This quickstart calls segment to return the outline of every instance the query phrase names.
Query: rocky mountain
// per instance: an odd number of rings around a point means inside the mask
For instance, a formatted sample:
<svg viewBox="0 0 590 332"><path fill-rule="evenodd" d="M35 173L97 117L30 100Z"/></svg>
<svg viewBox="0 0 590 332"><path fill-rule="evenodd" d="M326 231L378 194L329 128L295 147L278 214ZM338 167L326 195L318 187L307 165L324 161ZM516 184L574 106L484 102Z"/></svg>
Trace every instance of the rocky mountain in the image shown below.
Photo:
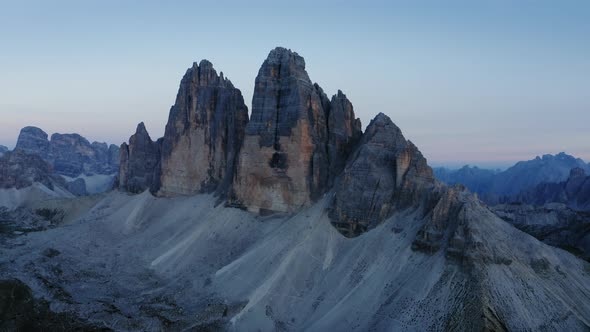
<svg viewBox="0 0 590 332"><path fill-rule="evenodd" d="M42 129L35 127L26 127L21 129L15 149L19 149L27 153L38 155L51 164L55 173L69 177L74 178L84 175L100 174L109 175L117 172L119 167L119 154L118 147L104 143L93 142L92 144L83 137L77 134L62 134L56 133L52 135L49 141L48 136Z"/></svg>
<svg viewBox="0 0 590 332"><path fill-rule="evenodd" d="M578 167L571 169L569 177L566 181L557 183L542 183L531 189L522 192L509 199L513 201L536 205L542 205L553 202L563 203L575 210L583 210L590 211L590 176L586 176L584 169Z"/></svg>
<svg viewBox="0 0 590 332"><path fill-rule="evenodd" d="M493 207L493 211L504 220L510 223L519 229L524 231L534 236L538 239L546 243L569 251L590 262L590 212L575 211L560 203L549 203L541 206L535 206L524 204L503 204Z"/></svg>
<svg viewBox="0 0 590 332"><path fill-rule="evenodd" d="M16 150L11 152L6 152L0 159L0 188L13 188L20 189L30 186L36 182L41 183L51 190L57 184L65 186L65 181L60 177L54 175L51 165L37 155L25 153L23 150Z"/></svg>
<svg viewBox="0 0 590 332"><path fill-rule="evenodd" d="M119 188L132 193L140 193L148 189L152 192L158 191L160 181L161 153L162 139L155 142L151 139L143 122L137 126L136 133L130 137L129 144L123 143L120 149L120 167L118 183Z"/></svg>
<svg viewBox="0 0 590 332"><path fill-rule="evenodd" d="M234 87L230 80L224 77L223 72L218 75L210 61L203 60L199 64L195 63L187 71L182 79L175 103L171 108L162 144L161 179L160 194L165 196L176 195L189 195L201 192L210 192L217 191L225 195L229 189L235 168L235 163L248 119L248 111L240 91Z"/></svg>
<svg viewBox="0 0 590 332"><path fill-rule="evenodd" d="M458 170L453 171L445 170L435 170L435 174L438 179L448 184L454 184L459 183L464 185L472 191L478 193L480 197L487 203L493 205L500 202L509 201L516 195L523 191L531 189L541 183L548 182L556 182L565 181L568 177L571 169L578 167L590 173L590 165L579 159L562 152L556 155L552 155L548 154L528 161L522 161L503 171L497 172L490 170L484 170L474 167L464 167Z"/></svg>
<svg viewBox="0 0 590 332"><path fill-rule="evenodd" d="M360 120L355 118L352 105L340 90L330 101L318 84L312 83L305 69L305 60L296 53L281 47L272 50L262 65L256 78L252 106L252 114L245 131L245 135L239 157L233 188L231 204L244 207L256 213L279 212L292 212L315 201L325 193L336 177L341 172L348 155L361 134Z"/></svg>
<svg viewBox="0 0 590 332"><path fill-rule="evenodd" d="M544 330L587 331L590 327L590 264L566 251L549 245L507 223L460 184L451 188L435 180L427 161L388 116L379 113L362 134L351 104L341 92L330 99L306 75L304 58L285 48L271 50L257 76L251 117L246 125L238 92L205 61L188 70L171 111L165 137L154 143L142 123L121 150L120 189L104 195L46 202L34 207L51 222L51 229L20 228L34 211L20 211L1 215L11 223L0 224L0 285L9 284L29 292L30 308L41 298L51 303L49 317L66 311L76 326L119 330L274 331L529 331ZM6 321L15 322L30 316L30 310L10 309ZM573 243L582 249L585 238Z"/></svg>
<svg viewBox="0 0 590 332"><path fill-rule="evenodd" d="M9 150L6 146L0 145L0 156L1 156L5 153L9 151Z"/></svg>
<svg viewBox="0 0 590 332"><path fill-rule="evenodd" d="M338 178L333 205L330 212L332 223L340 232L349 237L357 236L380 223L396 211L419 203L421 199L426 198L434 186L434 178L431 168L427 165L426 160L415 146L404 138L400 129L384 113L379 113L370 123L355 151L350 157L342 175Z"/></svg>

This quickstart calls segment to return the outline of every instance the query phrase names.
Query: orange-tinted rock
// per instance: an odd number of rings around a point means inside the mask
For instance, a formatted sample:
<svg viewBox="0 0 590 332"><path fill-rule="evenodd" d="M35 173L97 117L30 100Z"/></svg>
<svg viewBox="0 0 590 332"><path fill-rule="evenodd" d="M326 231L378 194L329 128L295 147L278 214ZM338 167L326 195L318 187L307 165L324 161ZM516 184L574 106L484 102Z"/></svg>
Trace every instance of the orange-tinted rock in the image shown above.
<svg viewBox="0 0 590 332"><path fill-rule="evenodd" d="M296 53L283 48L277 48L272 50L260 69L256 79L253 100L252 115L248 124L239 158L236 176L233 185L233 196L230 203L244 207L256 213L275 212L292 212L315 201L325 192L338 169L332 167L337 161L345 158L355 137L360 136L360 126L354 118L353 108L342 93L335 100L334 123L344 122L350 129L334 130L330 134L329 125L331 104L319 86L312 83L305 69L305 60Z"/></svg>

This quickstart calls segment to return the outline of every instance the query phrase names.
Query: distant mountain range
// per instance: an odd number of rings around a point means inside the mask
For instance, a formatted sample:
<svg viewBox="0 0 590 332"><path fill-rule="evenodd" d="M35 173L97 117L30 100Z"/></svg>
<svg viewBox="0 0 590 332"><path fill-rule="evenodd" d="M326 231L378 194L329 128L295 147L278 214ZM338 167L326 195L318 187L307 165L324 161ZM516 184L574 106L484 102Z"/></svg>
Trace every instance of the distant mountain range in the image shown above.
<svg viewBox="0 0 590 332"><path fill-rule="evenodd" d="M99 174L108 175L118 173L119 157L119 148L113 144L95 142L91 143L85 138L78 134L62 134L56 133L52 135L49 141L48 136L42 129L30 126L22 129L19 135L15 149L19 149L25 152L38 155L49 162L57 174L75 178L81 175L90 175Z"/></svg>
<svg viewBox="0 0 590 332"><path fill-rule="evenodd" d="M32 185L31 181L47 184L54 183L76 195L94 194L112 189L114 181L119 169L119 147L113 144L94 142L90 143L87 139L78 134L65 134L55 133L48 140L48 134L40 128L29 126L21 129L14 152L4 146L0 146L0 157L4 157L0 162L0 166L4 165L15 178L8 181L9 173L3 174L1 186L5 187L14 181L15 183ZM28 172L11 172L19 168L26 170ZM28 176L33 173L37 176Z"/></svg>
<svg viewBox="0 0 590 332"><path fill-rule="evenodd" d="M457 170L452 170L445 168L434 168L434 174L439 180L448 184L462 184L472 191L478 194L482 200L491 205L512 200L522 192L529 190L542 183L558 183L567 180L572 169L578 168L590 174L590 165L578 158L562 152L555 155L548 154L531 160L518 162L513 166L503 171L484 169L476 167L465 166Z"/></svg>
<svg viewBox="0 0 590 332"><path fill-rule="evenodd" d="M542 205L554 202L563 203L572 208L578 210L590 211L590 178L582 168L577 167L571 170L567 180L559 183L551 182L545 182L538 185L531 189L523 191L514 197L513 201L536 205Z"/></svg>

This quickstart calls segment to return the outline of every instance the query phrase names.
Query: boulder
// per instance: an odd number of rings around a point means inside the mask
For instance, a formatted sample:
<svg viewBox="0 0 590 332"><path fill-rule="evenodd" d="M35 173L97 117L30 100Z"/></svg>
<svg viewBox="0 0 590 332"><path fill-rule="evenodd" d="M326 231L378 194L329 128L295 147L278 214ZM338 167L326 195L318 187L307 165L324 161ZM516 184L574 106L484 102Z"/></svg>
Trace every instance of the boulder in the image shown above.
<svg viewBox="0 0 590 332"><path fill-rule="evenodd" d="M62 134L56 133L51 136L51 140L47 139L48 135L41 129L34 127L26 127L21 130L15 149L19 149L27 153L38 155L51 164L55 173L69 177L75 178L81 175L86 175L99 174L108 175L116 173L118 169L118 157L112 157L118 154L118 148L112 144L110 148L106 143L93 142L92 144L85 138L78 134Z"/></svg>

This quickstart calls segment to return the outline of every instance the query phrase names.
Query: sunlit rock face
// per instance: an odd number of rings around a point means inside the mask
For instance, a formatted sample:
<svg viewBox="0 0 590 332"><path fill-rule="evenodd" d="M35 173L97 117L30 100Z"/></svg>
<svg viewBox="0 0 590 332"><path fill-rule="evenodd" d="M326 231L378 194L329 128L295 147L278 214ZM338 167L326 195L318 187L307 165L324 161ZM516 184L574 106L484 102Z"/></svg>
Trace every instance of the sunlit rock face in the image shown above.
<svg viewBox="0 0 590 332"><path fill-rule="evenodd" d="M122 190L133 193L140 193L148 189L152 192L156 192L159 188L160 163L161 153L160 155L161 140L154 142L150 137L143 122L137 126L136 133L130 137L129 144L123 143L120 149L120 155L119 188Z"/></svg>
<svg viewBox="0 0 590 332"><path fill-rule="evenodd" d="M235 161L248 119L248 111L240 91L232 85L231 81L225 78L222 73L218 75L209 61L203 60L199 64L195 63L187 71L181 81L175 104L171 108L162 146L161 179L160 195L167 196L195 194L201 192L214 192L225 193L229 188L235 167Z"/></svg>
<svg viewBox="0 0 590 332"><path fill-rule="evenodd" d="M431 169L427 164L426 160L415 146L404 138L400 129L385 114L381 113L371 121L354 152L350 157L342 174L337 180L334 199L330 212L332 223L340 232L349 237L356 236L375 226L393 213L396 208L402 208L412 206L419 206L427 191L434 186L434 177Z"/></svg>
<svg viewBox="0 0 590 332"><path fill-rule="evenodd" d="M252 115L248 124L239 158L233 189L231 204L245 207L249 210L257 213L278 212L292 212L318 199L326 190L346 158L349 150L361 133L360 122L354 118L353 107L341 92L330 101L319 86L312 83L305 69L305 60L295 52L280 47L272 50L260 69L256 79L253 98ZM331 128L330 119L332 120L337 129ZM335 111L331 116L332 107Z"/></svg>

